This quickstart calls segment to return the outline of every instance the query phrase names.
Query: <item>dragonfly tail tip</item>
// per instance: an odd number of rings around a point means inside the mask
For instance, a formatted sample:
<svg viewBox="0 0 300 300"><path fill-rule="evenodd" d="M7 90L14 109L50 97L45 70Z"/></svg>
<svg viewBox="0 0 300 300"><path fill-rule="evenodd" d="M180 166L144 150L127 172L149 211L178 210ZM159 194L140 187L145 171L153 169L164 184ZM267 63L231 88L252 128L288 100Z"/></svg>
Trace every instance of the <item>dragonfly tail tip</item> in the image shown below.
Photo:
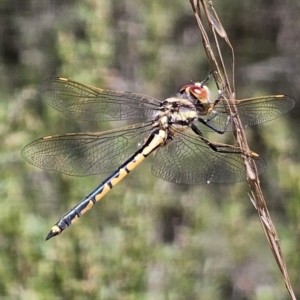
<svg viewBox="0 0 300 300"><path fill-rule="evenodd" d="M46 239L46 241L55 236L60 234L63 231L56 225L54 225L51 229L47 236L46 237L45 241Z"/></svg>

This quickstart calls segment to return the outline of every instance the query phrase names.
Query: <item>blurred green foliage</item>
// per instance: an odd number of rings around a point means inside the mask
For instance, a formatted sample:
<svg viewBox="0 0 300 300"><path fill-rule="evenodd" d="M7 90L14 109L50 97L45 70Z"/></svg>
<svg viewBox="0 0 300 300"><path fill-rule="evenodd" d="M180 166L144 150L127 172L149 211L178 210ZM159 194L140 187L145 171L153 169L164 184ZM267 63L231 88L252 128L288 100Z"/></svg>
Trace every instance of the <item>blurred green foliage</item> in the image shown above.
<svg viewBox="0 0 300 300"><path fill-rule="evenodd" d="M128 90L151 95L160 99L175 94L181 86L192 80L203 80L210 70L201 45L201 39L189 2L184 0L169 1L149 0L137 2L132 0L34 1L15 1L1 0L0 5L0 161L1 165L0 182L0 299L156 299L247 299L260 300L288 298L281 276L269 249L254 209L247 195L247 184L196 186L191 187L172 184L153 177L150 170L151 158L109 193L97 206L61 235L45 243L44 239L51 226L64 213L100 183L105 175L82 178L70 177L52 172L40 170L25 163L20 156L20 149L33 139L49 134L89 130L103 130L117 125L76 123L43 104L37 92L37 85L45 78L55 75L64 76L96 86L120 90ZM280 93L299 98L300 42L299 6L296 1L283 2L278 0L249 2L215 0L214 5L236 51L237 98ZM269 123L248 130L251 148L267 159L269 169L260 177L270 211L278 230L287 264L296 293L300 296L299 274L300 256L300 217L299 114L298 105L291 114ZM218 141L225 138L213 133L211 139ZM210 82L214 96L218 92Z"/></svg>

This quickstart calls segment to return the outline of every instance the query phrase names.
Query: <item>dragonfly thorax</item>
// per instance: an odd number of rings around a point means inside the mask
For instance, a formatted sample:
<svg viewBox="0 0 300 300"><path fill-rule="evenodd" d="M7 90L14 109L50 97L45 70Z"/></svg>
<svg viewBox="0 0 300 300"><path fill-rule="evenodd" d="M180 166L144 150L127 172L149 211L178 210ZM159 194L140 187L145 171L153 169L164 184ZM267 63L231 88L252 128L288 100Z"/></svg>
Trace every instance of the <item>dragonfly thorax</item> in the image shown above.
<svg viewBox="0 0 300 300"><path fill-rule="evenodd" d="M169 98L162 102L160 112L156 117L155 121L153 124L154 127L159 127L162 129L170 129L170 127L176 128L176 130L183 131L197 118L197 113L195 105L188 99L178 98L172 97L174 98Z"/></svg>

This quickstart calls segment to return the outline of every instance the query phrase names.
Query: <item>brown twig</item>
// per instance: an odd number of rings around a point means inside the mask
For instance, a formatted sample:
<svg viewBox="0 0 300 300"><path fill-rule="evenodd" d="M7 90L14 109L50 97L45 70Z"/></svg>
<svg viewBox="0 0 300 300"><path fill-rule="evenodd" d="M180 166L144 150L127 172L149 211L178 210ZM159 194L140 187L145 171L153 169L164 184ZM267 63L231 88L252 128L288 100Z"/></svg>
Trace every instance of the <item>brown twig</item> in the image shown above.
<svg viewBox="0 0 300 300"><path fill-rule="evenodd" d="M234 136L238 145L246 154L251 152L247 142L240 118L239 119L238 111L232 100L235 100L234 63L234 52L225 30L220 21L211 1L207 5L205 0L190 0L201 34L204 48L212 70L214 71L214 76L218 89L220 84L225 96L227 100L227 109L228 113L231 117ZM247 181L251 191L250 198L254 206L257 211L260 222L263 228L269 244L277 264L283 276L285 284L292 300L296 300L289 278L288 272L286 266L282 253L277 232L269 214L267 206L261 189L258 175L255 163L250 155L243 155L247 176ZM230 82L219 44L219 37L224 40L227 46L231 51L231 71L232 73ZM212 37L210 40L202 19L201 12L202 10L211 32Z"/></svg>

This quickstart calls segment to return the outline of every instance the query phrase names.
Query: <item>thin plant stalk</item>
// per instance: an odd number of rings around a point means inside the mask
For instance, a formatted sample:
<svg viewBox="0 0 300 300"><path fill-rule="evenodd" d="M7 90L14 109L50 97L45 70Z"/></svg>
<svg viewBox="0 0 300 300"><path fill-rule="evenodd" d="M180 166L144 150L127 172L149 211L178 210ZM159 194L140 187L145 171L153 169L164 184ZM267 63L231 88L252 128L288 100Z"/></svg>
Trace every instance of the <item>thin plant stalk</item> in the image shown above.
<svg viewBox="0 0 300 300"><path fill-rule="evenodd" d="M230 116L232 121L233 133L235 137L237 145L243 150L245 154L251 153L237 109L232 100L235 100L235 90L234 69L235 65L234 50L223 27L211 0L207 4L205 0L190 0L193 11L201 33L203 45L218 88L222 90L222 94L227 100L227 111ZM282 253L278 236L270 215L261 189L258 175L255 163L250 155L243 155L244 161L246 167L247 179L250 189L249 197L257 211L259 219L275 259L278 266L282 274L287 289L290 295L291 299L296 300L289 277L284 258ZM222 55L219 43L219 38L223 39L231 52L231 64L227 67ZM231 73L231 77L228 76L228 68ZM204 24L208 24L208 31L206 28Z"/></svg>

